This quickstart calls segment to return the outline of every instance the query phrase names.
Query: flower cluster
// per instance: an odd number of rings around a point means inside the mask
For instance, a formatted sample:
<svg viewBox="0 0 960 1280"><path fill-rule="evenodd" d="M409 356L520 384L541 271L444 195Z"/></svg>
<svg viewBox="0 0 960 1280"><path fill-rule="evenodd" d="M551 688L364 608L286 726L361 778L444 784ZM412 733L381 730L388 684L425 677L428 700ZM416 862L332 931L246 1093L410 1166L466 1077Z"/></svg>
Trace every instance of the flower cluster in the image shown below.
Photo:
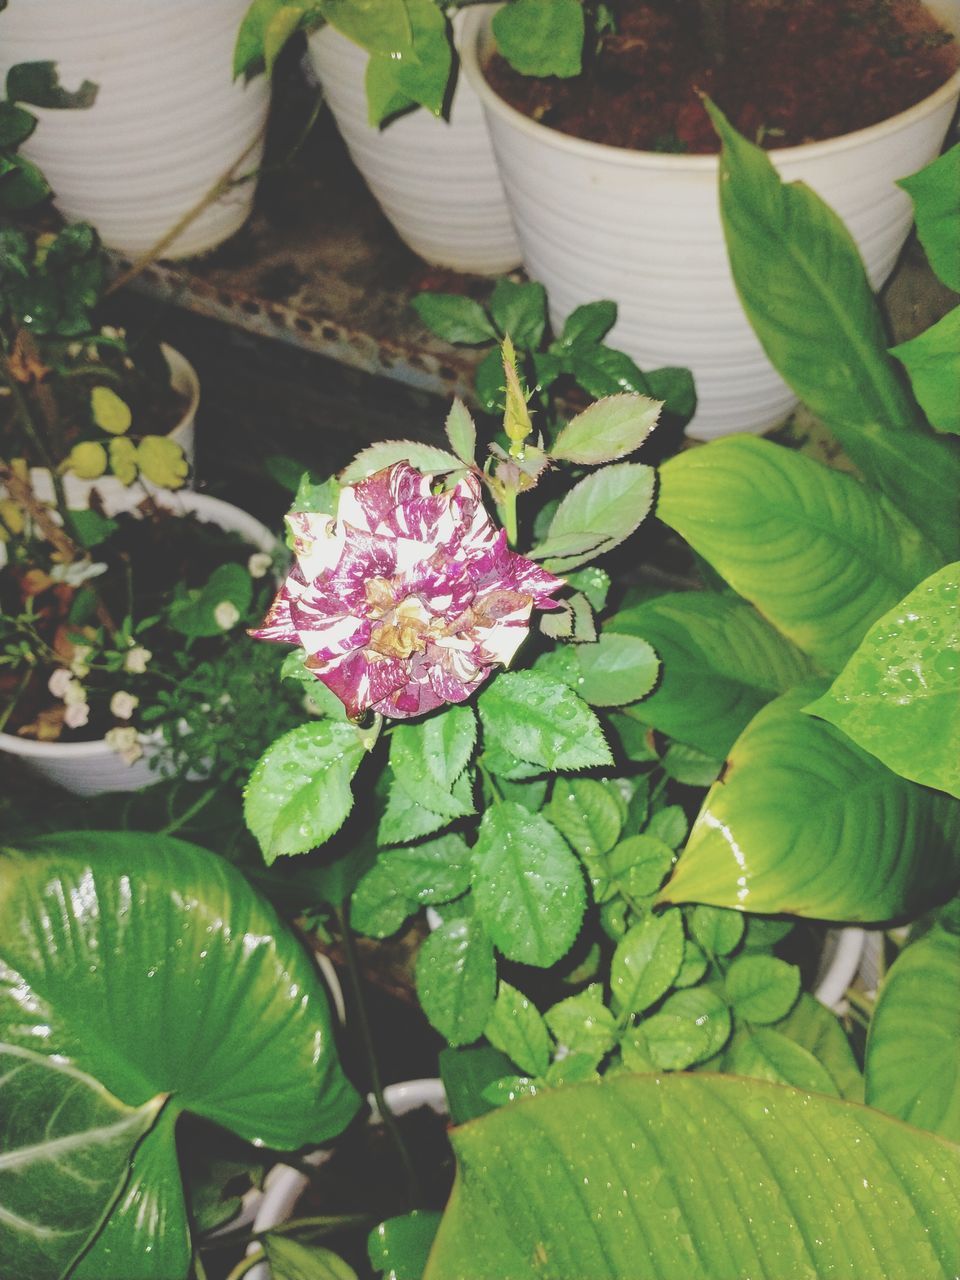
<svg viewBox="0 0 960 1280"><path fill-rule="evenodd" d="M467 699L497 665L508 665L526 634L532 608L555 608L551 596L565 583L507 547L505 532L494 528L482 504L479 481L470 473L446 492L434 493L431 479L402 461L342 490L336 517L319 513L295 513L288 518L293 533L296 562L260 629L251 633L259 638L299 645L307 652L305 666L342 701L353 718L370 708L388 717L407 718Z"/></svg>

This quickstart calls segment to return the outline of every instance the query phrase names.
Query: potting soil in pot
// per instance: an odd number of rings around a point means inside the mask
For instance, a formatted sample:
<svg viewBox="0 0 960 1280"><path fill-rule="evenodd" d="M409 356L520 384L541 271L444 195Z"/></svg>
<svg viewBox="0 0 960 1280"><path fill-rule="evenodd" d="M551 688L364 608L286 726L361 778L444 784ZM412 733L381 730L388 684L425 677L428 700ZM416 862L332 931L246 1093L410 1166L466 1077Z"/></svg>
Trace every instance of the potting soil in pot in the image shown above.
<svg viewBox="0 0 960 1280"><path fill-rule="evenodd" d="M610 0L617 31L605 35L581 76L570 79L525 77L513 71L500 55L494 55L485 72L491 85L511 106L546 126L591 141L638 150L710 154L719 146L697 92L709 94L744 135L771 149L836 137L875 124L919 103L950 77L960 63L958 45L918 0L727 0L722 62L714 63L700 40L699 0Z"/></svg>

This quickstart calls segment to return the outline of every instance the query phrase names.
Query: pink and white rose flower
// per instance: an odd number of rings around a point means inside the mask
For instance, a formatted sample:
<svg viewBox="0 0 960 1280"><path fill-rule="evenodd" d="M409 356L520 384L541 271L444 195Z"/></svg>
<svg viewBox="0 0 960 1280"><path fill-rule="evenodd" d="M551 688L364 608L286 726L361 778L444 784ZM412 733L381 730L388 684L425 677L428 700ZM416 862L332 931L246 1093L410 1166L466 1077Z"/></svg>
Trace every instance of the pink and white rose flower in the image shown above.
<svg viewBox="0 0 960 1280"><path fill-rule="evenodd" d="M353 718L370 708L391 718L409 718L470 697L498 665L508 665L527 633L532 608L557 608L551 597L565 582L507 547L505 533L492 524L482 504L480 483L468 474L449 491L433 494L432 479L401 461L342 491L336 518L318 512L289 515L296 561L261 627L251 633L258 638L303 646L307 666L344 704Z"/></svg>

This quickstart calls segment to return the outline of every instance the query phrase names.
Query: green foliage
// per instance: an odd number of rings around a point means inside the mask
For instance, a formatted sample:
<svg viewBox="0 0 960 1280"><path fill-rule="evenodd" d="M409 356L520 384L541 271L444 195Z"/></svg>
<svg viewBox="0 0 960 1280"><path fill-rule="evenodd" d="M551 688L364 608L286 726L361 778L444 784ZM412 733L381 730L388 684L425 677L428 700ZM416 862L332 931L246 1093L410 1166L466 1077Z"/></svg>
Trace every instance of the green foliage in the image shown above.
<svg viewBox="0 0 960 1280"><path fill-rule="evenodd" d="M960 142L919 172L901 180L898 184L907 191L914 203L917 234L933 269L941 280L956 292L960 292L960 266L956 252L956 225L960 210Z"/></svg>
<svg viewBox="0 0 960 1280"><path fill-rule="evenodd" d="M590 473L565 495L551 520L545 541L534 551L538 558L543 557L547 568L559 574L593 560L597 547L605 553L625 541L642 523L652 503L655 472L643 464L621 462ZM591 550L578 549L591 539L593 543ZM572 540L566 550L560 539Z"/></svg>
<svg viewBox="0 0 960 1280"><path fill-rule="evenodd" d="M532 1257L542 1258L560 1274L613 1279L636 1274L637 1258L645 1258L667 1280L706 1280L717 1275L766 1274L782 1277L845 1269L850 1274L949 1276L960 1262L950 1214L960 1186L955 1146L849 1103L752 1081L679 1076L666 1078L624 1076L599 1088L588 1084L563 1090L494 1113L451 1135L462 1168L424 1279L466 1273L480 1280L529 1275ZM706 1185L707 1195L683 1195L678 1189ZM856 1205L855 1213L836 1215L830 1206ZM621 1188L633 1188L626 1213Z"/></svg>
<svg viewBox="0 0 960 1280"><path fill-rule="evenodd" d="M904 363L910 378L914 392L930 423L937 431L960 434L960 410L957 393L960 381L960 308L953 309L936 324L915 338L891 349L891 353Z"/></svg>
<svg viewBox="0 0 960 1280"><path fill-rule="evenodd" d="M866 1103L911 1123L955 1141L960 1140L960 1067L957 1051L957 993L960 988L960 935L938 926L908 946L892 966L882 988L870 1027L865 1064Z"/></svg>
<svg viewBox="0 0 960 1280"><path fill-rule="evenodd" d="M468 917L460 917L444 923L425 940L418 954L416 970L417 995L424 1012L431 1023L452 1046L470 1044L482 1034L493 1008L497 982L497 972L493 948L479 920Z"/></svg>
<svg viewBox="0 0 960 1280"><path fill-rule="evenodd" d="M891 610L876 621L828 691L807 709L837 726L865 750L869 751L900 775L960 797L960 564L949 565L927 578Z"/></svg>
<svg viewBox="0 0 960 1280"><path fill-rule="evenodd" d="M585 33L584 10L578 0L515 0L503 7L494 15L493 30L499 51L515 70L524 75L543 77L553 76L569 78L580 74Z"/></svg>
<svg viewBox="0 0 960 1280"><path fill-rule="evenodd" d="M292 1149L339 1133L355 1111L358 1099L341 1075L333 1051L325 997L307 957L267 904L219 857L181 842L147 834L58 833L3 852L1 1023L5 1052L30 1071L4 1075L3 1115L14 1105L18 1115L10 1139L35 1123L39 1141L63 1134L66 1147L56 1153L57 1227L70 1226L61 1244L63 1263L49 1274L60 1275L83 1241L94 1241L77 1275L157 1280L185 1272L189 1257L187 1220L176 1162L174 1122L179 1111L190 1110L264 1145ZM16 1193L37 1209L52 1171L40 1158ZM42 1021L22 1019L23 999L42 1014ZM36 1275L21 1244L13 1246L27 1273ZM21 1086L29 1090L30 1107L16 1105Z"/></svg>

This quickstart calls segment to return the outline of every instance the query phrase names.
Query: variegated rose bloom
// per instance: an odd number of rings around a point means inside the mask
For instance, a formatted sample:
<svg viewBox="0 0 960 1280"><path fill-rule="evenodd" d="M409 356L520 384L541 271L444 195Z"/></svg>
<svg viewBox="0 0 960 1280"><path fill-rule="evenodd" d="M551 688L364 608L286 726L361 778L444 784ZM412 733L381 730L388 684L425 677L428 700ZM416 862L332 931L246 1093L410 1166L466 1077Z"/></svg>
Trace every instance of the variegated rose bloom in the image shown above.
<svg viewBox="0 0 960 1280"><path fill-rule="evenodd" d="M371 708L387 717L408 718L469 697L498 664L508 665L527 632L532 608L557 608L550 596L565 583L507 547L505 532L494 528L482 504L480 484L471 474L440 495L431 492L431 478L400 461L341 491L337 518L317 513L295 513L287 518L293 531L296 562L260 629L251 633L258 638L300 645L307 652L306 665L345 705L352 718Z"/></svg>

